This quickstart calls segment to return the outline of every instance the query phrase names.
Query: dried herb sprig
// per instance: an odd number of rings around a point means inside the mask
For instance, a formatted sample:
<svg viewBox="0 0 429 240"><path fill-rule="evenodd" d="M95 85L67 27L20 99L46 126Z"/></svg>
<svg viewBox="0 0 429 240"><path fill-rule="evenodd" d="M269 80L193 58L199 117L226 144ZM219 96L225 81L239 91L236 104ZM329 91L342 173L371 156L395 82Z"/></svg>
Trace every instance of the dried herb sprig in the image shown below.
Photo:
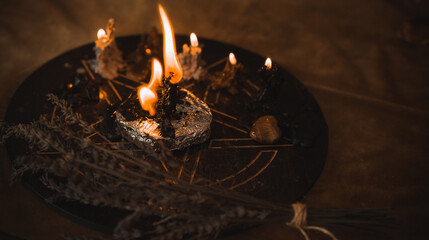
<svg viewBox="0 0 429 240"><path fill-rule="evenodd" d="M163 161L172 169L177 169L180 165L168 149L162 148L159 152L149 147L142 149L144 154L136 155L133 151L125 152L117 151L119 143L112 143L100 134L95 127L85 122L80 114L74 112L65 101L49 94L49 99L58 110L54 116L41 115L39 119L28 124L19 124L7 127L1 125L2 141L11 137L23 139L27 142L32 154L22 156L14 160L16 171L12 178L17 178L27 172L43 172L41 181L49 188L57 192L57 199L73 200L96 206L109 206L131 211L129 215L119 222L113 232L116 239L135 239L143 237L150 239L180 239L184 237L191 239L208 239L216 237L223 231L236 226L250 226L273 221L290 221L294 213L291 207L273 203L221 187L206 179L200 177L191 183L176 178L165 172L158 162ZM349 226L359 224L365 224L375 227L385 215L378 212L363 210L334 210L312 209L308 215L308 220L317 225L328 226ZM99 136L106 142L98 143L86 136L94 134ZM156 221L143 221L149 218Z"/></svg>

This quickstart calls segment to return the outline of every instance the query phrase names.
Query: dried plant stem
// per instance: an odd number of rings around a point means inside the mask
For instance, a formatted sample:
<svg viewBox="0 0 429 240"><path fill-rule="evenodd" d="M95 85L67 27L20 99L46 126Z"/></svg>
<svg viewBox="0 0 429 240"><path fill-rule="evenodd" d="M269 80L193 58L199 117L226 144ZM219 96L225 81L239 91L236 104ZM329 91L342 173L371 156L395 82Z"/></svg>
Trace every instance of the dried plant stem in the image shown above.
<svg viewBox="0 0 429 240"><path fill-rule="evenodd" d="M128 142L112 142L100 133L95 126L101 121L91 124L86 123L78 113L74 113L66 102L50 94L49 99L56 107L51 116L42 115L40 119L27 124L19 124L7 127L0 123L1 140L12 137L24 139L34 154L17 157L14 162L17 169L11 178L15 179L28 172L43 172L41 180L46 186L58 193L52 199L61 199L74 200L97 206L110 206L133 212L117 223L114 234L116 239L133 239L137 238L160 239L181 239L185 237L192 239L208 239L218 236L223 230L237 226L250 226L275 221L289 222L295 211L289 206L271 202L228 189L215 182L196 175L194 169L184 169L184 160L175 159L169 151L163 148L158 152L149 147L138 149ZM359 224L366 226L384 226L390 224L377 221L386 215L365 209L343 210L309 209L308 220L317 225L350 227ZM151 224L141 225L142 220L149 217L156 219ZM87 136L99 135L104 142L95 142ZM184 179L193 179L190 183ZM119 148L126 145L126 149Z"/></svg>

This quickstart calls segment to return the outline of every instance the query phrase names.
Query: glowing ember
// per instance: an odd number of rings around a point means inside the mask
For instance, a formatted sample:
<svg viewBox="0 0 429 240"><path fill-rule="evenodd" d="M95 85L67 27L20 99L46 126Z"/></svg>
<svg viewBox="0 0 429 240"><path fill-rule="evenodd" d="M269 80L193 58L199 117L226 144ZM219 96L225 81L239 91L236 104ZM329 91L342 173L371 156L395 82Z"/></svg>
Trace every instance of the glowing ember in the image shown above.
<svg viewBox="0 0 429 240"><path fill-rule="evenodd" d="M142 106L143 110L148 111L151 116L155 115L156 111L155 109L158 98L157 94L156 93L158 87L161 83L162 77L162 68L161 64L158 59L153 59L152 64L152 73L150 81L148 85L146 86L141 86L138 90L138 94L141 106Z"/></svg>
<svg viewBox="0 0 429 240"><path fill-rule="evenodd" d="M170 82L176 85L182 78L183 74L182 69L179 62L177 57L176 50L174 32L171 26L170 22L166 13L162 6L159 3L159 10L162 22L163 28L163 41L164 59L165 77L171 77Z"/></svg>
<svg viewBox="0 0 429 240"><path fill-rule="evenodd" d="M105 95L104 97L104 91L100 90L99 93L99 98L100 100L104 99Z"/></svg>
<svg viewBox="0 0 429 240"><path fill-rule="evenodd" d="M272 63L271 58L268 57L265 62L265 67L266 65L267 69L271 69L272 65Z"/></svg>
<svg viewBox="0 0 429 240"><path fill-rule="evenodd" d="M190 36L190 40L192 48L193 47L197 47L198 45L198 41L197 37L195 33L191 33Z"/></svg>
<svg viewBox="0 0 429 240"><path fill-rule="evenodd" d="M229 62L233 65L234 65L238 62L237 61L235 57L234 53L231 52L229 55Z"/></svg>

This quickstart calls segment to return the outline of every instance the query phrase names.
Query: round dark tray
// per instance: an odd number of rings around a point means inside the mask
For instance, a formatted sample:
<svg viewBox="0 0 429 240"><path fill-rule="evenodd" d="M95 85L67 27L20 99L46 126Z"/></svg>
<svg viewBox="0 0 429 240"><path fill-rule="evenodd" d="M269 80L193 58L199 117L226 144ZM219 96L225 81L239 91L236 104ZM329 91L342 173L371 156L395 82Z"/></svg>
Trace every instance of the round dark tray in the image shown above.
<svg viewBox="0 0 429 240"><path fill-rule="evenodd" d="M321 173L325 160L328 147L328 130L323 114L314 98L300 82L283 68L279 67L285 79L280 95L274 104L277 111L276 115L284 136L280 142L270 146L258 144L250 139L247 133L253 121L258 117L257 113L250 111L252 89L257 82L257 71L264 64L265 58L242 48L203 38L198 40L204 47L201 59L210 64L228 56L228 52L234 52L238 61L243 64L249 76L250 84L242 86L238 94L233 95L225 91L210 91L204 83L189 84L185 82L181 83L197 96L205 100L213 110L214 120L210 139L205 143L174 153L179 157L187 157L189 166L197 169L197 173L213 180L221 179L244 168L249 162L254 163L243 172L230 180L224 182L225 186L268 200L287 204L299 200L313 185ZM94 58L93 48L95 44L88 44L67 52L51 60L39 68L24 81L11 99L6 115L6 123L27 123L37 118L40 114L52 112L52 108L46 99L46 94L57 91L66 80L72 78L77 68L82 67L82 60ZM112 232L116 223L128 213L119 209L91 206L75 202L44 202L62 214L90 227L105 232ZM28 188L44 200L53 194L40 182L38 174L24 176L23 181ZM140 36L117 37L117 45L125 55L135 50L140 40ZM14 141L8 141L6 145L10 160L13 162L17 155L25 153L26 148ZM181 45L188 42L188 36L176 35L177 49L181 49ZM210 70L211 71L222 69L224 64ZM126 91L117 85L121 92Z"/></svg>

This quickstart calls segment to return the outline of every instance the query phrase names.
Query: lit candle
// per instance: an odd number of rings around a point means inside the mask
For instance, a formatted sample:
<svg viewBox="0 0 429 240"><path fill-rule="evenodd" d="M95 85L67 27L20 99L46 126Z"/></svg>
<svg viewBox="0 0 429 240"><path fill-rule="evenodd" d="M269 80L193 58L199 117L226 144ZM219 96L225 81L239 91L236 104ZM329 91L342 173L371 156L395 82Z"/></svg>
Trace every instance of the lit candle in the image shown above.
<svg viewBox="0 0 429 240"><path fill-rule="evenodd" d="M96 59L90 61L91 68L97 73L99 73L103 78L111 80L118 76L118 71L124 67L124 63L122 57L122 52L117 48L114 37L114 32L115 28L114 26L115 22L112 17L108 22L106 29L99 29L97 33L97 39L95 42L95 49Z"/></svg>
<svg viewBox="0 0 429 240"><path fill-rule="evenodd" d="M273 66L271 58L267 57L264 65L259 71L260 76L263 82L264 83L268 83L268 82L272 76L273 72L277 72L277 68L275 66L273 70Z"/></svg>
<svg viewBox="0 0 429 240"><path fill-rule="evenodd" d="M277 96L278 88L281 87L282 83L283 83L284 79L278 70L277 66L273 64L271 58L268 57L265 62L264 66L259 70L260 79L261 81L262 87L257 97L258 101L266 102L268 101L275 100L276 96Z"/></svg>
<svg viewBox="0 0 429 240"><path fill-rule="evenodd" d="M262 78L263 82L268 82L274 76L272 75L277 75L278 70L276 66L273 66L273 64L271 58L267 57L265 63L263 67L259 70L261 78Z"/></svg>
<svg viewBox="0 0 429 240"><path fill-rule="evenodd" d="M224 88L231 93L235 94L238 92L236 87L243 78L242 76L244 71L244 68L242 64L238 63L234 53L230 52L228 56L228 60L223 70L215 75L214 78L210 79L210 85L211 89L216 90Z"/></svg>
<svg viewBox="0 0 429 240"><path fill-rule="evenodd" d="M227 62L223 71L223 75L227 78L233 79L236 77L237 71L241 66L241 64L238 64L234 53L230 52L228 56L228 62Z"/></svg>
<svg viewBox="0 0 429 240"><path fill-rule="evenodd" d="M199 46L197 37L195 33L190 33L190 46L183 44L182 49L182 53L179 53L178 57L183 69L184 74L182 79L188 80L193 79L198 80L202 76L204 72L202 66L202 62L200 56L203 49Z"/></svg>

